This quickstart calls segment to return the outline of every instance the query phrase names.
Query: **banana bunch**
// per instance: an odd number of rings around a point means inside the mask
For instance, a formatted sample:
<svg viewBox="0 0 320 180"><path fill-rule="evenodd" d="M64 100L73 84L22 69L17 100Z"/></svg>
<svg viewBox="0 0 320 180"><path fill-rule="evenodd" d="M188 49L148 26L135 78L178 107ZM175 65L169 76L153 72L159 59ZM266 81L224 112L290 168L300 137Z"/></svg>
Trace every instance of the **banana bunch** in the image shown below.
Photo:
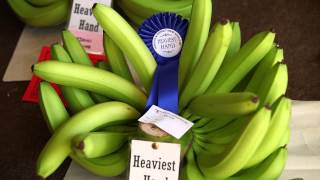
<svg viewBox="0 0 320 180"><path fill-rule="evenodd" d="M191 15L191 11L193 2L193 0L151 0L153 1L147 0L119 0L115 1L116 4L119 8L128 18L128 19L136 25L141 25L144 20L150 17L154 14L161 12L173 12L186 18L189 19Z"/></svg>
<svg viewBox="0 0 320 180"><path fill-rule="evenodd" d="M157 65L152 55L135 30L112 8L99 4L93 6L93 13L104 31L104 48L109 61L93 65L77 39L68 31L62 31L63 45L53 44L51 48L52 60L35 64L32 68L33 73L43 80L40 85L40 107L48 127L53 134L40 154L37 163L37 174L44 178L52 174L68 156L92 173L103 176L116 176L124 172L128 164L128 138L133 137L152 140L158 139L181 144L182 154L187 159L182 168L181 179L193 180L254 179L277 179L283 170L286 162L287 154L286 146L290 138L291 100L285 96L288 83L288 72L287 65L283 63L283 50L274 42L275 33L271 31L262 31L253 36L241 46L241 33L239 23L223 19L215 23L209 33L211 18L211 0L193 0L189 26L179 63L179 114L195 124L179 141L170 136L156 137L147 133L137 121L144 109L155 69ZM68 108L64 108L64 103L48 83L55 83L59 85ZM142 0L116 1L131 8L138 8ZM125 57L128 58L141 83L135 85ZM145 2L145 11L134 11L146 14L156 12ZM164 0L154 0L151 4L160 3L158 11L165 7ZM169 1L173 3L187 3L189 0Z"/></svg>
<svg viewBox="0 0 320 180"><path fill-rule="evenodd" d="M67 0L7 0L8 5L9 5L14 12L19 18L21 20L27 24L31 26L38 27L45 27L54 26L62 23L66 21L69 15L69 13L71 6L71 1Z"/></svg>

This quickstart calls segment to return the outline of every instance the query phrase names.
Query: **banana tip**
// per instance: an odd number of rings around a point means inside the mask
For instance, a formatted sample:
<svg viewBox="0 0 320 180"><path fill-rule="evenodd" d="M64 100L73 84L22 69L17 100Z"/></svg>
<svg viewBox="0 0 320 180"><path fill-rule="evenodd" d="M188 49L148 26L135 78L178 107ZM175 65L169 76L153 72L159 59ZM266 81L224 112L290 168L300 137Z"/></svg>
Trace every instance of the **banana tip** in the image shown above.
<svg viewBox="0 0 320 180"><path fill-rule="evenodd" d="M94 3L92 7L92 9L94 9L98 3Z"/></svg>
<svg viewBox="0 0 320 180"><path fill-rule="evenodd" d="M31 71L34 72L34 65L31 66Z"/></svg>
<svg viewBox="0 0 320 180"><path fill-rule="evenodd" d="M259 97L257 96L253 96L255 97L252 97L251 101L254 103L257 103L259 101Z"/></svg>
<svg viewBox="0 0 320 180"><path fill-rule="evenodd" d="M230 21L226 18L222 18L220 21L221 24L224 25L228 23Z"/></svg>
<svg viewBox="0 0 320 180"><path fill-rule="evenodd" d="M37 176L39 177L39 180L45 180L45 178L41 176Z"/></svg>
<svg viewBox="0 0 320 180"><path fill-rule="evenodd" d="M271 106L268 104L264 106L266 107L265 108L269 110L271 110Z"/></svg>
<svg viewBox="0 0 320 180"><path fill-rule="evenodd" d="M271 28L270 31L270 32L275 33L276 33L275 30L275 28Z"/></svg>
<svg viewBox="0 0 320 180"><path fill-rule="evenodd" d="M83 141L82 141L80 142L76 145L76 147L77 149L82 150L84 149L84 145L85 146Z"/></svg>

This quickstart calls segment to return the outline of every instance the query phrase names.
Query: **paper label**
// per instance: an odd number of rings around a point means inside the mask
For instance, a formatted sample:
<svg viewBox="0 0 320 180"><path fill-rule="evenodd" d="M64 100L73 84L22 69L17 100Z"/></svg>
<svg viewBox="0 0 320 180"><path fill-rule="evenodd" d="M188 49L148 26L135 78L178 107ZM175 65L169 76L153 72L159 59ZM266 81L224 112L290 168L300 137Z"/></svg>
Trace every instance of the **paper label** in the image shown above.
<svg viewBox="0 0 320 180"><path fill-rule="evenodd" d="M68 30L70 30L80 41L88 53L101 54L103 53L103 30L96 20L93 14L92 7L95 3L101 3L106 5L111 6L112 0L95 0L91 1L85 0L73 0L73 1L70 18L68 26Z"/></svg>
<svg viewBox="0 0 320 180"><path fill-rule="evenodd" d="M168 143L155 142L147 141L136 140L132 140L131 149L130 167L129 180L178 180L179 176L180 152L180 144Z"/></svg>
<svg viewBox="0 0 320 180"><path fill-rule="evenodd" d="M182 39L179 33L172 29L166 28L158 31L154 36L152 42L153 47L157 54L161 55L160 56L168 58L173 57L179 54L181 50L182 46Z"/></svg>
<svg viewBox="0 0 320 180"><path fill-rule="evenodd" d="M164 131L178 139L180 139L193 125L193 123L187 120L180 116L169 111L167 111L157 106L153 105L151 107L138 121L146 123L150 123L155 125Z"/></svg>

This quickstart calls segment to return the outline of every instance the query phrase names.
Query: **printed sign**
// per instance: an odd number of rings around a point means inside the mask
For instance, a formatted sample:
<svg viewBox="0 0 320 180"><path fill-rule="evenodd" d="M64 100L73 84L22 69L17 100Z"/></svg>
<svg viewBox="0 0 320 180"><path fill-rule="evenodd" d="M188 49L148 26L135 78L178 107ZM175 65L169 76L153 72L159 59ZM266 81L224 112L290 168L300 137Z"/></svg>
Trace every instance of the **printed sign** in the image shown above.
<svg viewBox="0 0 320 180"><path fill-rule="evenodd" d="M131 149L130 167L129 180L178 180L179 176L180 152L180 144L168 143L155 142L147 141L136 140L132 140Z"/></svg>
<svg viewBox="0 0 320 180"><path fill-rule="evenodd" d="M106 5L111 6L112 0L96 0L92 1L82 0L73 0L73 3L71 11L70 19L68 25L68 30L70 30L80 41L87 51L88 52L94 54L102 54L103 52L103 31L101 27L100 27L93 14L92 7L95 3L101 3Z"/></svg>

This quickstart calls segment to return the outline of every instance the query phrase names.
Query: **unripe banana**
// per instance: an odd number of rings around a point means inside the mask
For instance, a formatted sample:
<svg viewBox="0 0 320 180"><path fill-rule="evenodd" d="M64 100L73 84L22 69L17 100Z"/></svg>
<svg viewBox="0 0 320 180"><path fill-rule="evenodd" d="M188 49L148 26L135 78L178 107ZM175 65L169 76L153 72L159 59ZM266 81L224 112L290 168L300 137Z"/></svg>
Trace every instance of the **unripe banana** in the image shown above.
<svg viewBox="0 0 320 180"><path fill-rule="evenodd" d="M113 41L105 32L103 35L103 42L105 54L108 56L108 61L110 65L111 69L112 72L120 76L129 81L133 81L130 71L125 58L121 51L118 47Z"/></svg>
<svg viewBox="0 0 320 180"><path fill-rule="evenodd" d="M199 154L197 159L201 170L204 175L213 178L226 178L231 176L241 170L254 153L258 147L268 129L270 118L270 109L263 107L248 119L248 123L241 132L239 136L232 142L230 144L222 154L213 157L203 154Z"/></svg>
<svg viewBox="0 0 320 180"><path fill-rule="evenodd" d="M205 134L216 130L221 128L225 126L231 122L235 120L235 118L231 117L219 117L217 118L212 119L208 118L203 118L198 121L204 121L204 125L199 127L194 127L193 131L196 133Z"/></svg>
<svg viewBox="0 0 320 180"><path fill-rule="evenodd" d="M207 90L206 94L221 93L229 92L249 73L252 68L254 68L257 63L259 63L262 58L268 53L272 46L275 37L275 33L271 32L262 32L255 35L246 43L244 45L234 56L220 68L215 78L212 82L210 86Z"/></svg>
<svg viewBox="0 0 320 180"><path fill-rule="evenodd" d="M129 160L128 159L128 146L124 145L121 149L116 152L113 153L103 157L88 159L84 158L80 158L76 156L73 154L70 155L72 158L74 160L79 164L84 167L89 171L94 174L101 176L109 177L114 176L118 176L120 175L127 169Z"/></svg>
<svg viewBox="0 0 320 180"><path fill-rule="evenodd" d="M288 129L291 117L291 102L288 98L284 97L281 97L276 104L272 108L273 110L269 128L262 142L254 154L251 158L246 164L244 168L252 167L253 166L261 162L268 156L278 148L281 141L281 137L283 137Z"/></svg>
<svg viewBox="0 0 320 180"><path fill-rule="evenodd" d="M193 72L184 89L183 89L179 99L179 110L184 109L193 98L203 94L207 89L214 78L220 67L222 63L228 48L231 40L232 32L231 26L228 20L223 21L218 23L214 25L213 31L210 35L202 52L199 61L195 67Z"/></svg>
<svg viewBox="0 0 320 180"><path fill-rule="evenodd" d="M39 88L39 103L42 114L51 132L52 132L70 117L64 105L59 96L53 88L48 82L44 81L40 83Z"/></svg>
<svg viewBox="0 0 320 180"><path fill-rule="evenodd" d="M288 72L287 65L279 63L278 63L269 71L268 71L264 78L264 84L263 82L256 93L260 98L260 105L265 104L272 104L280 97L284 94L285 94L288 84Z"/></svg>
<svg viewBox="0 0 320 180"><path fill-rule="evenodd" d="M69 85L63 86L63 84L60 88L64 97L67 102L68 106L70 109L72 113L76 113L91 106L95 104L90 95L87 91L80 89L72 87L67 86ZM51 48L51 58L57 60L61 62L72 63L72 61L68 54L63 47L59 44L53 44Z"/></svg>
<svg viewBox="0 0 320 180"><path fill-rule="evenodd" d="M38 27L44 27L55 26L64 22L67 20L69 13L70 6L70 2L67 0L60 0L49 5L48 6L40 7L33 6L30 4L25 0L7 0L8 3L11 8L20 19L27 24L31 26Z"/></svg>
<svg viewBox="0 0 320 180"><path fill-rule="evenodd" d="M56 84L65 85L72 87L88 90L111 98L117 100L125 102L132 105L138 109L143 110L145 106L146 101L146 97L144 93L140 90L132 83L110 72L93 67L83 65L67 63L51 61L46 61L33 65L33 73L37 76L41 78L50 82L55 82Z"/></svg>
<svg viewBox="0 0 320 180"><path fill-rule="evenodd" d="M114 10L110 7L105 6L101 4L96 4L93 8L93 13L99 23L107 34L122 51L123 53L127 55L129 60L133 66L143 84L147 91L150 89L154 73L157 65L154 58L149 50L142 40L131 26Z"/></svg>
<svg viewBox="0 0 320 180"><path fill-rule="evenodd" d="M79 40L68 30L64 30L63 32L62 30L62 35L63 45L66 50L69 54L73 62L77 63L78 64L88 65L92 66L93 64L86 52L84 48L82 46Z"/></svg>
<svg viewBox="0 0 320 180"><path fill-rule="evenodd" d="M186 82L188 81L189 75L191 75L195 66L197 63L207 40L209 32L211 22L212 8L212 0L194 0L192 5L192 9L190 21L187 33L184 41L180 58L179 63L179 93L183 90Z"/></svg>
<svg viewBox="0 0 320 180"><path fill-rule="evenodd" d="M45 178L54 172L65 159L71 152L71 144L72 138L76 135L89 132L97 128L102 126L106 126L114 124L124 124L131 121L135 121L140 115L134 108L126 104L119 102L106 102L91 107L75 115L67 121L59 128L55 132L41 152L37 162L37 174L41 177Z"/></svg>
<svg viewBox="0 0 320 180"><path fill-rule="evenodd" d="M247 86L245 91L248 91L256 93L259 89L261 85L262 84L263 84L265 77L268 76L267 74L277 62L281 62L283 59L283 49L281 49L277 46L275 45L261 61L258 65Z"/></svg>
<svg viewBox="0 0 320 180"><path fill-rule="evenodd" d="M182 170L182 180L204 180L204 177L199 168L195 159L195 155L193 149L190 149L187 154L187 162L184 166Z"/></svg>
<svg viewBox="0 0 320 180"><path fill-rule="evenodd" d="M35 6L47 6L57 1L60 1L58 0L27 0L29 3Z"/></svg>
<svg viewBox="0 0 320 180"><path fill-rule="evenodd" d="M133 23L133 26L140 27L147 17L141 17L141 16L137 14L133 11L127 8L122 5L121 4L122 1L116 1L116 3L118 3L120 7L120 8L131 22Z"/></svg>
<svg viewBox="0 0 320 180"><path fill-rule="evenodd" d="M232 36L231 41L225 56L223 64L229 61L233 55L237 53L240 49L241 45L241 32L239 22L231 22L232 30Z"/></svg>
<svg viewBox="0 0 320 180"><path fill-rule="evenodd" d="M199 96L193 100L190 104L188 108L193 114L198 115L202 117L213 118L220 116L224 116L237 117L243 115L249 114L251 112L255 111L259 104L259 98L255 94L248 92L243 92L241 93L225 93L219 94L205 95Z"/></svg>
<svg viewBox="0 0 320 180"><path fill-rule="evenodd" d="M228 145L221 144L217 144L213 143L205 142L197 138L195 138L193 143L194 143L195 146L199 146L201 148L196 148L195 151L197 155L202 154L202 155L211 156L217 155L222 153L226 150L227 146Z"/></svg>
<svg viewBox="0 0 320 180"><path fill-rule="evenodd" d="M205 141L209 143L222 144L228 144L238 135L240 130L242 129L246 122L246 119L244 118L240 118L231 122L225 126L219 129L207 133L197 134L199 133L194 133L195 138L202 139L200 140Z"/></svg>
<svg viewBox="0 0 320 180"><path fill-rule="evenodd" d="M125 146L118 151L107 156L102 157L98 158L90 159L81 158L72 153L71 152L70 157L83 167L93 173L97 175L104 176L115 176L121 174L127 168L128 160L128 146ZM40 82L40 99L39 103L44 116L49 128L53 131L69 118L69 115L60 99L58 95L50 85L46 82Z"/></svg>
<svg viewBox="0 0 320 180"><path fill-rule="evenodd" d="M92 158L101 157L112 153L113 152L117 151L128 139L128 134L124 133L120 133L110 132L105 131L103 132L93 132L82 134L80 134L74 137L72 141L72 145L74 152L80 156L82 156L88 158Z"/></svg>
<svg viewBox="0 0 320 180"><path fill-rule="evenodd" d="M107 97L96 93L90 92L89 93L91 97L95 103L101 103L111 101L111 99ZM108 71L110 71L110 67L108 63L104 61L98 61L95 65L97 68L102 69Z"/></svg>
<svg viewBox="0 0 320 180"><path fill-rule="evenodd" d="M145 0L120 0L116 1L121 9L125 10L129 10L133 12L141 17L146 18L148 18L157 13L164 12L173 12L186 18L190 17L190 14L192 6L192 0L175 1L169 0L157 0L153 1Z"/></svg>
<svg viewBox="0 0 320 180"><path fill-rule="evenodd" d="M269 180L278 179L284 169L288 153L286 148L280 148L273 153L264 161L259 164L258 165L240 172L234 176L226 179L227 180L256 180Z"/></svg>
<svg viewBox="0 0 320 180"><path fill-rule="evenodd" d="M95 66L98 68L103 69L107 71L111 71L111 69L110 64L104 61L98 61Z"/></svg>

